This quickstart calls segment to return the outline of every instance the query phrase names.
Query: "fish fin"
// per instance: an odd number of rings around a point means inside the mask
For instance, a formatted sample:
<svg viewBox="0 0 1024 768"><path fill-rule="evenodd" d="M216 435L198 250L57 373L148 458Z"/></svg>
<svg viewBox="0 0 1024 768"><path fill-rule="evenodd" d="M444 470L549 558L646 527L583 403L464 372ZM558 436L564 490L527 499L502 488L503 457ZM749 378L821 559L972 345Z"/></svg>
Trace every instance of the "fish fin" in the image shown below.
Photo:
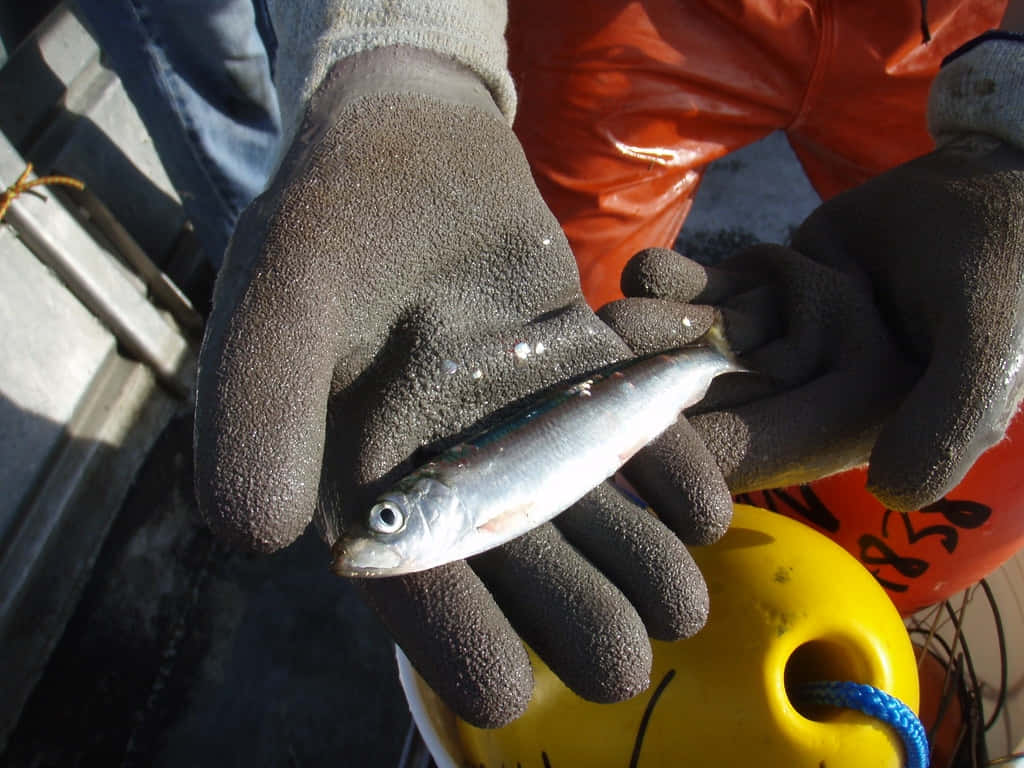
<svg viewBox="0 0 1024 768"><path fill-rule="evenodd" d="M716 318L709 328L695 343L709 347L719 353L728 361L734 372L752 372L739 361L727 338L721 313L716 312Z"/></svg>

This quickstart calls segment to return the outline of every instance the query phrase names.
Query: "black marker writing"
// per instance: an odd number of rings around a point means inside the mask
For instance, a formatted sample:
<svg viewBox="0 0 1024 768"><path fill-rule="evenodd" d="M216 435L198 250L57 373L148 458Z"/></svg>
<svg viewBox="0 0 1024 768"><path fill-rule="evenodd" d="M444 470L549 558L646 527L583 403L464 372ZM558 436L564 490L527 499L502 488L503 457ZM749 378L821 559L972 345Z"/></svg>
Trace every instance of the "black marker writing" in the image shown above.
<svg viewBox="0 0 1024 768"><path fill-rule="evenodd" d="M647 728L655 706L661 697L669 683L674 677L676 673L674 669L670 669L661 681L652 695L641 719L637 734L631 759L629 764L629 768L637 768L643 743Z"/></svg>

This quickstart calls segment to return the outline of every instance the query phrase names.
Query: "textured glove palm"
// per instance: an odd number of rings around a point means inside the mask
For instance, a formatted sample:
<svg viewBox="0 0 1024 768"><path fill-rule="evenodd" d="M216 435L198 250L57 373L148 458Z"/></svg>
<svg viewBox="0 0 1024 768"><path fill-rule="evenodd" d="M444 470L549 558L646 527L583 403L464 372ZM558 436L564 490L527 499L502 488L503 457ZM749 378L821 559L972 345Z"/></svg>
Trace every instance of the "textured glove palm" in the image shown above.
<svg viewBox="0 0 1024 768"><path fill-rule="evenodd" d="M630 355L629 349L583 303L574 262L562 232L537 192L518 142L476 78L450 62L406 49L386 49L345 61L316 96L299 134L269 190L243 215L218 283L200 364L196 435L197 487L201 510L215 532L266 552L289 544L314 518L329 544L368 508L377 492L410 470L420 457L485 424L496 411L561 381ZM423 676L459 714L480 725L502 725L522 712L532 692L532 674L518 632L580 695L597 700L625 699L647 687L651 660L647 633L668 639L692 633L704 623L707 589L677 535L606 487L600 488L563 516L492 553L407 577L357 583ZM711 488L685 535L704 541L723 531L731 509L725 482L709 460Z"/></svg>

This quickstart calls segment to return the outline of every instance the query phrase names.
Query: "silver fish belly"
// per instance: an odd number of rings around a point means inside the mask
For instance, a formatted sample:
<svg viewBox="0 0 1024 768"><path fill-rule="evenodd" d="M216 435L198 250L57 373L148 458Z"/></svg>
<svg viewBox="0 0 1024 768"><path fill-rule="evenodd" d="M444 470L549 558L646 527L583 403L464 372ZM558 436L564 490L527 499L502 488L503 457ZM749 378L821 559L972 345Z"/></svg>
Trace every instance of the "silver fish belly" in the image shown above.
<svg viewBox="0 0 1024 768"><path fill-rule="evenodd" d="M404 478L393 490L381 495L370 511L365 529L348 532L333 547L333 571L346 577L386 577L421 571L478 554L519 536L558 515L616 472L636 453L672 425L684 409L702 400L715 376L744 370L720 344L691 346L626 363L609 374L584 381L541 403L532 411L453 448Z"/></svg>

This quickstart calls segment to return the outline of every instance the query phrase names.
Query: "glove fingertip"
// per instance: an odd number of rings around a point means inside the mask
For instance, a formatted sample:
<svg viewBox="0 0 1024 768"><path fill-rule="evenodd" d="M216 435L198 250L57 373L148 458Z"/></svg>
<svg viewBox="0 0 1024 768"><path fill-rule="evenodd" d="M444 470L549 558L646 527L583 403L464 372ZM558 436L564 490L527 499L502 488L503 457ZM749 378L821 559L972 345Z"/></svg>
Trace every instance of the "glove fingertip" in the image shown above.
<svg viewBox="0 0 1024 768"><path fill-rule="evenodd" d="M706 623L709 606L708 592L701 573L680 539L646 509L625 497L609 483L604 483L556 519L556 525L566 538L610 579L627 597L641 616L649 636L659 640L671 641L696 634Z"/></svg>
<svg viewBox="0 0 1024 768"><path fill-rule="evenodd" d="M653 656L644 622L626 597L551 525L543 525L504 545L473 558L473 566L501 605L513 627L555 674L573 691L587 700L603 703L619 702L639 694L649 686Z"/></svg>
<svg viewBox="0 0 1024 768"><path fill-rule="evenodd" d="M635 354L641 355L650 354L692 343L706 333L718 317L716 310L710 306L668 302L660 299L632 298L612 302L599 309L598 317L627 343Z"/></svg>
<svg viewBox="0 0 1024 768"><path fill-rule="evenodd" d="M265 467L259 477L252 476L260 465L249 461L249 453L219 450L212 429L200 434L198 422L194 439L195 472L194 489L201 517L214 534L231 545L241 549L263 553L275 552L291 544L302 534L312 519L315 496L305 491L311 486L315 488L320 464L305 469L300 461L290 462L286 470L275 472Z"/></svg>
<svg viewBox="0 0 1024 768"><path fill-rule="evenodd" d="M961 482L980 455L1002 440L1017 406L1018 398L1005 386L992 383L1009 381L998 373L998 366L972 361L969 353L955 350L936 357L940 360L968 360L959 367L933 362L881 430L870 454L867 489L889 508L899 511L912 511L937 501ZM964 385L964 369L976 377L969 387Z"/></svg>
<svg viewBox="0 0 1024 768"><path fill-rule="evenodd" d="M459 717L478 727L495 728L508 724L525 713L533 692L533 672L527 652L490 594L463 560L437 568L397 578L357 580L356 584L423 679Z"/></svg>
<svg viewBox="0 0 1024 768"><path fill-rule="evenodd" d="M688 545L705 545L714 542L724 534L731 522L732 504L729 488L715 459L687 420L682 418L667 431L637 454L624 468L625 475L657 513L660 519Z"/></svg>
<svg viewBox="0 0 1024 768"><path fill-rule="evenodd" d="M435 676L429 684L460 718L479 728L494 729L507 725L524 715L532 697L534 680L529 658L520 642L501 645L479 661L478 665L468 673L468 679L449 675ZM417 666L417 670L430 670L432 661Z"/></svg>
<svg viewBox="0 0 1024 768"><path fill-rule="evenodd" d="M976 449L966 446L951 446L921 445L915 448L910 445L913 441L906 433L895 434L889 425L882 432L871 453L866 489L887 508L896 511L913 511L939 500L963 479L973 462L989 443Z"/></svg>
<svg viewBox="0 0 1024 768"><path fill-rule="evenodd" d="M331 368L323 341L328 331L317 328L318 337L298 340L312 321L275 318L274 286L261 282L250 285L254 306L233 310L233 296L220 294L205 334L197 377L194 434L195 488L201 514L214 532L236 545L262 552L274 551L291 543L307 528L316 507L325 439L325 413L331 381ZM217 289L227 292L233 286L229 280L221 280Z"/></svg>
<svg viewBox="0 0 1024 768"><path fill-rule="evenodd" d="M620 283L621 289L626 296L643 297L668 298L680 301L687 301L697 296L705 289L708 279L707 273L704 267L674 251L666 248L649 248L638 253L627 263L623 270Z"/></svg>

